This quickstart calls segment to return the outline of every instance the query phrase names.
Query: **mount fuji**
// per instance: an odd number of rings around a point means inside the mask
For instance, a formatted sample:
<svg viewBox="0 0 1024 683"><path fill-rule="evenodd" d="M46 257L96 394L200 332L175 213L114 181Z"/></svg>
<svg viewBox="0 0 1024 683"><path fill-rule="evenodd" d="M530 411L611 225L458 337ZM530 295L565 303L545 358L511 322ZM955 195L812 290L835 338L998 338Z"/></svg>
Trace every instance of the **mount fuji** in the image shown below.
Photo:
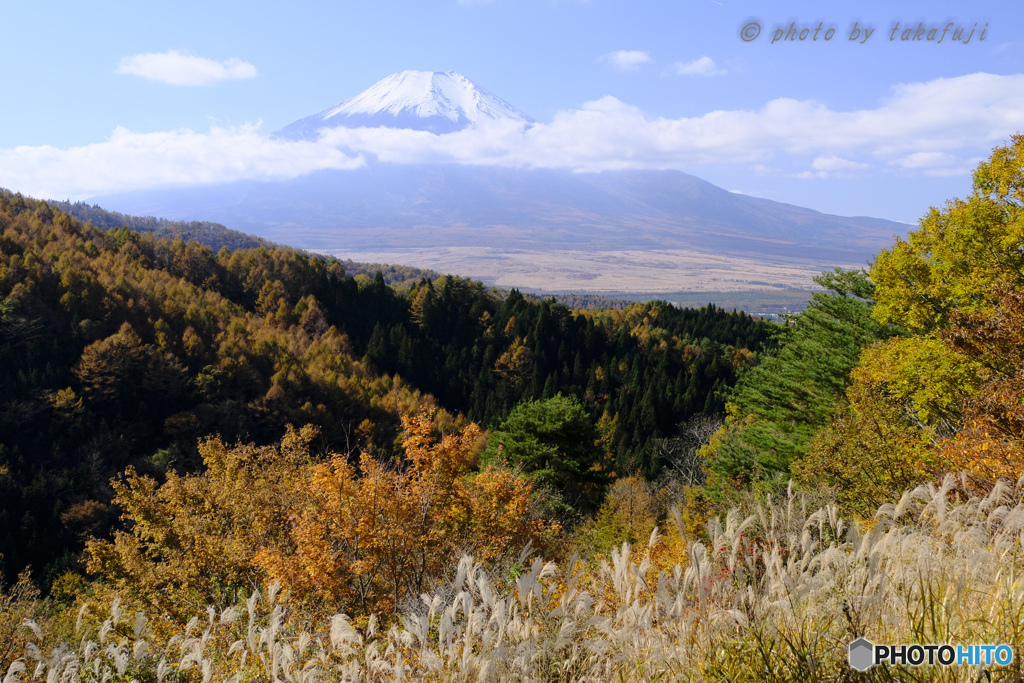
<svg viewBox="0 0 1024 683"><path fill-rule="evenodd" d="M811 277L836 266L859 267L908 229L904 224L868 217L840 217L765 199L730 192L677 170L629 170L582 173L556 169L535 169L437 163L403 164L369 159L364 167L351 170L324 170L284 181L242 181L138 191L93 198L89 201L122 213L215 222L287 245L361 260L399 263L475 277L489 283L547 290L658 293L806 290L813 286ZM405 71L386 77L367 90L316 114L298 120L271 134L279 139L317 142L326 131L340 127L401 128L434 133L442 145L447 134L503 120L525 126L539 125L529 116L455 72Z"/></svg>
<svg viewBox="0 0 1024 683"><path fill-rule="evenodd" d="M411 129L443 134L459 131L485 121L503 119L525 124L536 123L533 119L506 102L480 87L464 76L453 71L443 72L406 70L386 77L358 95L311 116L300 119L273 133L273 137L291 140L317 140L320 129L338 127L382 127Z"/></svg>

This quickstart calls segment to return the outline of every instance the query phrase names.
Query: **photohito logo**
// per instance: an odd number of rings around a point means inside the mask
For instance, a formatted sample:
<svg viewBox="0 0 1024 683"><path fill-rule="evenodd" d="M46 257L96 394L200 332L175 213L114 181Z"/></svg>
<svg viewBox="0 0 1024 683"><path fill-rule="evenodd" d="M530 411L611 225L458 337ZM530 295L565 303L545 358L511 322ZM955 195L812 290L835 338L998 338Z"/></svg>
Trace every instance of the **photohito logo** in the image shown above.
<svg viewBox="0 0 1024 683"><path fill-rule="evenodd" d="M849 664L851 668L862 672L876 665L888 662L891 665L906 665L918 666L923 664L948 666L955 665L1008 665L1013 661L1014 655L1013 647L1005 644L997 645L960 645L954 646L949 644L933 645L876 645L862 637L849 644Z"/></svg>

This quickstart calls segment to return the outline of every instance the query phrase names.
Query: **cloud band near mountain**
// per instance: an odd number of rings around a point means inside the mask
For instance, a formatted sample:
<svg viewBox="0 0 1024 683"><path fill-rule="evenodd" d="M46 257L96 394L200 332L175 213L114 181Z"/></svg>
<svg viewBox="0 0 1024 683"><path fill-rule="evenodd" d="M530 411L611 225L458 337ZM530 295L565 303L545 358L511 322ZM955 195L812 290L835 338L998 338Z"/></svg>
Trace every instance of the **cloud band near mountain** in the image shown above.
<svg viewBox="0 0 1024 683"><path fill-rule="evenodd" d="M616 169L678 169L696 173L703 165L734 164L754 172L811 178L886 173L938 175L965 174L996 145L1024 127L1024 75L1003 76L982 73L895 86L891 96L874 109L838 112L818 102L776 98L757 111L712 111L698 117L675 119L653 117L610 96L587 103L578 109L559 113L551 123L528 126L501 123L444 135L400 129L336 129L325 133L318 143L273 141L250 126L199 133L187 130L155 133L135 133L119 128L108 141L64 150L43 146L0 150L0 185L40 197L83 198L96 194L172 184L190 184L293 177L324 168L357 168L367 159L398 163L438 162L601 171Z"/></svg>
<svg viewBox="0 0 1024 683"><path fill-rule="evenodd" d="M197 133L187 129L165 132L137 133L118 127L107 141L63 150L48 146L31 147L25 146L0 151L0 186L40 198L83 199L99 193L167 186L227 182L244 179L277 180L291 178L321 169L351 169L364 165L364 159L321 144L306 142L280 142L259 134L255 125L236 128L213 128L207 133Z"/></svg>

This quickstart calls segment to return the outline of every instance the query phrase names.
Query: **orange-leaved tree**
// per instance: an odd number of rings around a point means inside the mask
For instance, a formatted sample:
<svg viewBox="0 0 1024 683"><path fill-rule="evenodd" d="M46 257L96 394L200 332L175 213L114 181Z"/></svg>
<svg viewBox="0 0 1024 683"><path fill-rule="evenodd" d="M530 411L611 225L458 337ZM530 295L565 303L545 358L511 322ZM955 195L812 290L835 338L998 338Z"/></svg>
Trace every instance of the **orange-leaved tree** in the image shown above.
<svg viewBox="0 0 1024 683"><path fill-rule="evenodd" d="M340 610L362 614L392 611L406 596L419 594L445 575L465 551L484 562L515 555L529 541L541 548L556 529L535 515L530 483L513 472L491 468L475 471L483 434L475 423L440 437L435 434L435 416L425 410L403 418L404 455L390 462L364 451L355 463L336 453L316 462L308 449L317 429L289 430L279 446L226 445L217 437L199 444L207 471L186 477L171 473L164 484L130 470L114 484L126 529L117 532L112 541L93 539L88 543L89 569L105 578L108 585L138 604L177 620L213 604L224 607L269 580L280 580L298 602L313 610Z"/></svg>
<svg viewBox="0 0 1024 683"><path fill-rule="evenodd" d="M290 546L270 546L258 554L259 564L296 593L319 598L331 606L365 613L395 610L404 597L419 595L458 561L461 552L470 552L479 560L494 560L531 542L540 542L551 530L532 513L531 486L513 473L490 469L472 474L483 433L472 423L459 433L435 437L432 417L423 410L416 416L403 416L405 458L385 465L366 451L361 454L358 468L339 455L314 466L311 478L300 485L304 504L291 518Z"/></svg>
<svg viewBox="0 0 1024 683"><path fill-rule="evenodd" d="M942 454L954 471L966 472L973 484L983 489L990 488L1000 478L1015 482L1024 474L1024 291L1004 284L995 289L996 307L985 313L954 313L949 328L941 333L943 340L958 352L976 359L986 370L987 380L966 404L964 424L958 434L940 444Z"/></svg>

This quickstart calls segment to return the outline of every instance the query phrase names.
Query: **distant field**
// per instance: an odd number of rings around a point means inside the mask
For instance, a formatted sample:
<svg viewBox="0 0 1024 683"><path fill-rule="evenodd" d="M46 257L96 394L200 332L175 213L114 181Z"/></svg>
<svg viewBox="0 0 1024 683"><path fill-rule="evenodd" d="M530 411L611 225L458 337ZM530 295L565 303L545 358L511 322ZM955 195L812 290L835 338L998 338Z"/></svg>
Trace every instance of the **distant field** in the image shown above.
<svg viewBox="0 0 1024 683"><path fill-rule="evenodd" d="M491 285L548 293L590 293L637 300L666 299L685 306L700 306L710 302L725 308L736 308L768 316L801 310L816 286L811 278L836 265L853 268L864 264L822 264L796 259L780 263L777 256L769 263L750 258L732 257L686 250L643 251L639 250L617 251L524 250L477 247L441 247L382 251L331 251L332 255L364 262L397 263L470 277Z"/></svg>

